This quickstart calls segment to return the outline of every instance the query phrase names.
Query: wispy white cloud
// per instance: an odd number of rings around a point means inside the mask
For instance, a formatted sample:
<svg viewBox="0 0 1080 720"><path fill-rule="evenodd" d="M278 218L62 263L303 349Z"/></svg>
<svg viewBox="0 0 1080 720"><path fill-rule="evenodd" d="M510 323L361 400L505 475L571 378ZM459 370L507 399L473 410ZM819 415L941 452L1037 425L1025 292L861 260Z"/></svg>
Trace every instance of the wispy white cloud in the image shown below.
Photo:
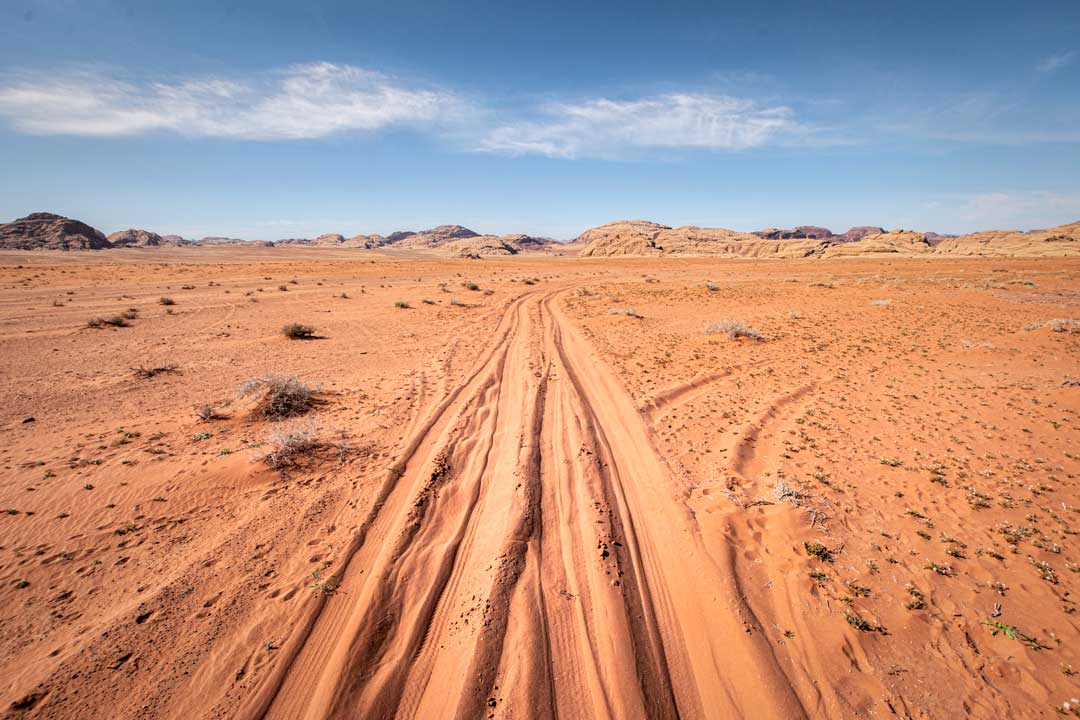
<svg viewBox="0 0 1080 720"><path fill-rule="evenodd" d="M477 144L480 150L513 154L538 154L561 158L618 156L628 151L655 148L681 148L731 150L751 148L807 135L807 129L799 124L792 109L782 105L765 106L748 99L724 95L672 93L631 100L592 99L573 103L550 103L540 109L541 119L519 121L495 127Z"/></svg>
<svg viewBox="0 0 1080 720"><path fill-rule="evenodd" d="M1076 51L1069 50L1059 52L1045 58L1038 63L1036 68L1039 72L1047 74L1052 73L1070 64L1076 59L1077 55Z"/></svg>
<svg viewBox="0 0 1080 720"><path fill-rule="evenodd" d="M460 96L444 90L409 86L380 73L353 66L328 63L317 63L292 66L257 76L186 79L173 82L139 82L119 79L91 69L57 73L27 72L0 75L0 116L7 118L18 131L39 135L122 136L164 131L185 135L260 140L316 138L346 131L372 131L391 126L433 126L458 120L467 113L467 104Z"/></svg>
<svg viewBox="0 0 1080 720"><path fill-rule="evenodd" d="M990 192L947 195L926 206L932 223L951 231L966 232L976 229L1018 229L1025 230L1048 227L1076 221L1080 215L1080 192L1017 190L1003 190Z"/></svg>

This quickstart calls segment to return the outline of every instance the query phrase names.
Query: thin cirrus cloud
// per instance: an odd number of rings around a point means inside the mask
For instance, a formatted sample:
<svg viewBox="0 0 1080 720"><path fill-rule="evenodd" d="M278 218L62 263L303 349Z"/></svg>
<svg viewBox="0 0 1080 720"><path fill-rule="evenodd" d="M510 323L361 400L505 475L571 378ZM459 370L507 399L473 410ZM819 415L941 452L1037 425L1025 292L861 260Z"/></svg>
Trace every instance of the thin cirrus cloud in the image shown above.
<svg viewBox="0 0 1080 720"><path fill-rule="evenodd" d="M131 82L91 70L47 74L34 71L0 76L0 113L19 131L30 134L105 137L127 136L164 131L188 136L262 140L318 138L345 131L373 131L392 126L430 127L455 121L467 114L467 103L457 95L441 90L407 86L381 73L349 65L315 63L292 66L272 72L240 79L215 77L167 82Z"/></svg>
<svg viewBox="0 0 1080 720"><path fill-rule="evenodd" d="M495 127L478 144L477 149L512 154L539 154L555 158L611 157L634 151L683 148L725 150L741 150L786 141L804 133L805 128L796 121L794 111L786 106L763 106L751 100L726 95L673 93L623 101L600 98L573 103L551 103L542 108L542 119L521 121Z"/></svg>
<svg viewBox="0 0 1080 720"><path fill-rule="evenodd" d="M1055 72L1073 62L1077 58L1077 53L1072 50L1060 52L1045 58L1037 64L1036 68L1040 73L1049 74Z"/></svg>

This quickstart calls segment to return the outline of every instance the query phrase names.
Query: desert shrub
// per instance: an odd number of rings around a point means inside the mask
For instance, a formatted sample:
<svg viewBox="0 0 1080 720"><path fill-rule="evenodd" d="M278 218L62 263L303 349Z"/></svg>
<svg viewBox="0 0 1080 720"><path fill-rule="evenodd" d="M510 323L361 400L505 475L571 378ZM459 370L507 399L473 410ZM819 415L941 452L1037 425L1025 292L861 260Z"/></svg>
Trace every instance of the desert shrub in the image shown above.
<svg viewBox="0 0 1080 720"><path fill-rule="evenodd" d="M140 366L131 369L133 373L137 378L146 379L152 378L160 374L173 373L178 372L179 367L175 364L168 364L163 366L147 367Z"/></svg>
<svg viewBox="0 0 1080 720"><path fill-rule="evenodd" d="M284 284L282 284L278 286L278 290L284 292L288 291L288 286Z"/></svg>
<svg viewBox="0 0 1080 720"><path fill-rule="evenodd" d="M259 396L258 412L270 419L279 419L302 414L311 409L316 389L308 386L295 377L282 375L268 375L247 380L238 387L238 394L243 397Z"/></svg>
<svg viewBox="0 0 1080 720"><path fill-rule="evenodd" d="M471 291L479 291L480 287L477 283L473 282L464 282L463 285L464 288Z"/></svg>
<svg viewBox="0 0 1080 720"><path fill-rule="evenodd" d="M453 296L449 301L450 306L464 307L467 305Z"/></svg>
<svg viewBox="0 0 1080 720"><path fill-rule="evenodd" d="M280 470L295 466L299 460L310 456L322 446L311 424L304 424L291 422L278 424L270 430L265 443L266 451L261 458L266 464L275 469Z"/></svg>
<svg viewBox="0 0 1080 720"><path fill-rule="evenodd" d="M706 334L727 334L730 338L735 339L743 337L758 341L763 341L767 339L760 331L739 321L729 319L725 319L709 324L705 329Z"/></svg>
<svg viewBox="0 0 1080 720"><path fill-rule="evenodd" d="M129 325L127 318L123 315L117 315L106 318L98 317L87 320L86 327L91 328L118 327L125 327Z"/></svg>
<svg viewBox="0 0 1080 720"><path fill-rule="evenodd" d="M834 557L833 552L825 546L819 543L804 542L804 548L807 554L814 557L823 562L834 562Z"/></svg>
<svg viewBox="0 0 1080 720"><path fill-rule="evenodd" d="M170 297L160 297L158 303L164 306L170 306L175 305L175 300Z"/></svg>
<svg viewBox="0 0 1080 720"><path fill-rule="evenodd" d="M1025 326L1024 329L1030 331L1048 327L1051 331L1060 333L1069 332L1080 332L1080 323L1072 319L1063 319L1059 318L1046 321L1042 323L1036 323Z"/></svg>
<svg viewBox="0 0 1080 720"><path fill-rule="evenodd" d="M218 419L221 417L216 408L208 404L197 406L195 411L197 416L201 421L208 422Z"/></svg>
<svg viewBox="0 0 1080 720"><path fill-rule="evenodd" d="M891 305L892 301L888 299L881 299L877 300L871 301L871 305L876 306L882 307Z"/></svg>
<svg viewBox="0 0 1080 720"><path fill-rule="evenodd" d="M608 314L617 315L625 315L631 317L639 319L643 317L633 308L628 308L624 309L618 308L612 308L608 310Z"/></svg>
<svg viewBox="0 0 1080 720"><path fill-rule="evenodd" d="M426 298L422 300L422 303L426 305L432 305L436 304L435 301L427 298Z"/></svg>
<svg viewBox="0 0 1080 720"><path fill-rule="evenodd" d="M286 337L292 339L309 339L314 337L315 329L311 326L305 325L298 323L289 323L282 328L281 333Z"/></svg>
<svg viewBox="0 0 1080 720"><path fill-rule="evenodd" d="M138 308L129 308L121 313L121 317L127 320L137 319L138 315Z"/></svg>
<svg viewBox="0 0 1080 720"><path fill-rule="evenodd" d="M402 300L399 300L394 303L395 307L399 309L410 309L411 305L407 302Z"/></svg>

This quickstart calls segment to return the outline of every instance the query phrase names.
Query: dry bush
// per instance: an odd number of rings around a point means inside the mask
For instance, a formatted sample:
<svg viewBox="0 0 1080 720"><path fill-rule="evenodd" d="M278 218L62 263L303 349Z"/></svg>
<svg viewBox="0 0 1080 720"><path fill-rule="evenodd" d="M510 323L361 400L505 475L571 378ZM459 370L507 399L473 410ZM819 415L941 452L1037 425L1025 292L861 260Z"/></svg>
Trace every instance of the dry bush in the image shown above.
<svg viewBox="0 0 1080 720"><path fill-rule="evenodd" d="M394 303L395 307L399 309L411 309L411 305L407 301L399 300Z"/></svg>
<svg viewBox="0 0 1080 720"><path fill-rule="evenodd" d="M170 306L175 305L175 300L170 297L160 297L158 303L164 306Z"/></svg>
<svg viewBox="0 0 1080 720"><path fill-rule="evenodd" d="M1041 323L1036 323L1025 326L1024 330L1030 331L1048 327L1051 331L1060 333L1069 332L1080 332L1080 323L1072 319L1062 319L1058 318Z"/></svg>
<svg viewBox="0 0 1080 720"><path fill-rule="evenodd" d="M888 299L881 299L877 300L873 300L870 305L876 306L880 306L882 307L891 305L892 301Z"/></svg>
<svg viewBox="0 0 1080 720"><path fill-rule="evenodd" d="M744 337L757 341L765 341L767 338L758 330L745 324L740 321L729 319L725 319L709 324L705 329L706 334L726 334L733 339Z"/></svg>
<svg viewBox="0 0 1080 720"><path fill-rule="evenodd" d="M312 408L314 401L314 394L318 390L304 384L297 377L281 375L268 375L247 380L238 387L238 394L242 397L258 396L259 400L257 411L266 417L272 419L286 418L305 413Z"/></svg>
<svg viewBox="0 0 1080 720"><path fill-rule="evenodd" d="M91 328L118 327L125 327L129 325L126 318L122 315L118 315L107 318L98 317L87 320L86 327Z"/></svg>
<svg viewBox="0 0 1080 720"><path fill-rule="evenodd" d="M608 314L617 315L624 315L635 318L641 319L643 317L633 308L620 309L618 308L612 308L608 310Z"/></svg>
<svg viewBox="0 0 1080 720"><path fill-rule="evenodd" d="M298 323L289 323L282 328L281 333L286 337L292 339L309 339L315 336L315 328L311 326L305 325Z"/></svg>
<svg viewBox="0 0 1080 720"><path fill-rule="evenodd" d="M296 466L300 460L309 458L322 446L312 425L308 423L289 422L276 425L270 430L265 443L267 449L265 453L260 456L261 460L274 469L281 470Z"/></svg>
<svg viewBox="0 0 1080 720"><path fill-rule="evenodd" d="M150 368L139 366L132 369L133 374L137 377L143 379L148 379L160 374L173 373L178 372L179 366L175 364L168 364L163 366L149 367Z"/></svg>
<svg viewBox="0 0 1080 720"><path fill-rule="evenodd" d="M195 411L198 418L204 422L208 422L222 418L222 416L214 406L207 404L197 406Z"/></svg>

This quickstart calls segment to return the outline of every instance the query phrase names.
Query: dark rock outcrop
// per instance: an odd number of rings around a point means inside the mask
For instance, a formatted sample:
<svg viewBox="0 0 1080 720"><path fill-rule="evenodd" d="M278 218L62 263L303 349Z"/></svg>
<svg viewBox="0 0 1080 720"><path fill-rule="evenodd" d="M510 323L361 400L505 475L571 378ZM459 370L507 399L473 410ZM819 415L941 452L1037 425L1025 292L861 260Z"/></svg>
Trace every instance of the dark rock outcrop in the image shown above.
<svg viewBox="0 0 1080 720"><path fill-rule="evenodd" d="M833 237L832 233L829 229L817 226L806 225L790 229L785 229L769 228L751 233L762 239L773 240L805 239L820 240L828 239Z"/></svg>
<svg viewBox="0 0 1080 720"><path fill-rule="evenodd" d="M161 236L149 231L137 229L129 229L110 234L107 239L115 247L173 247L190 245L191 243L180 236L174 235Z"/></svg>
<svg viewBox="0 0 1080 720"><path fill-rule="evenodd" d="M38 212L0 226L0 248L7 249L34 250L95 250L113 247L102 232L82 222L51 213Z"/></svg>

